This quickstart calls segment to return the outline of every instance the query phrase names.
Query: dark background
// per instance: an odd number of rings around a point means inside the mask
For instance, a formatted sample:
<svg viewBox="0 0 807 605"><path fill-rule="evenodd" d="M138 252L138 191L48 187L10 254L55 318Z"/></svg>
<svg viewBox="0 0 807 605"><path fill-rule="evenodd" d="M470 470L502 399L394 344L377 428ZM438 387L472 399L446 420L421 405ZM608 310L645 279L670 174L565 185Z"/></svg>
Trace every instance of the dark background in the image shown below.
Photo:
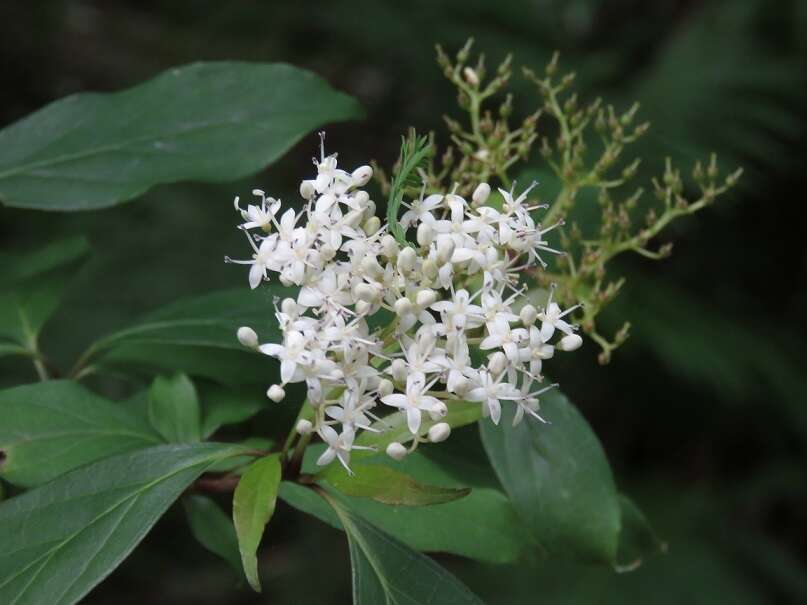
<svg viewBox="0 0 807 605"><path fill-rule="evenodd" d="M643 158L642 179L650 179L667 154L686 166L716 150L725 169L741 165L747 170L739 187L711 209L677 223L665 237L676 240L672 259L658 263L630 257L614 268L630 278L624 292L603 318L607 326L633 321L633 335L608 367L598 367L593 343L556 368L564 391L580 406L604 443L620 486L641 505L669 545L669 552L627 575L564 563L495 567L447 557L438 558L490 603L807 603L807 484L804 479L807 412L804 351L807 262L803 216L807 119L807 3L796 0L659 0L410 1L250 2L194 1L14 2L0 1L0 123L7 124L63 95L82 90L112 91L132 85L170 66L198 60L229 59L288 62L314 70L364 104L367 120L328 128L328 146L350 167L374 158L387 165L394 160L400 134L410 125L442 132L441 114L456 114L453 91L433 62L434 42L455 51L470 35L493 62L513 51L516 64L541 68L555 48L562 51L562 66L577 71L584 99L601 95L623 109L636 99L653 130L635 150ZM86 233L97 253L75 280L65 304L43 333L43 348L64 365L94 337L125 324L138 314L182 296L246 284L245 273L220 261L244 248L234 225L231 198L258 186L276 195L291 192L308 170L317 140L311 135L274 167L243 182L220 185L180 185L156 188L139 201L96 213L57 214L0 209L2 247L18 252L66 234ZM262 554L266 592L262 597L237 588L229 569L190 540L180 511L172 512L119 570L87 599L87 603L348 603L349 565L344 536L281 505ZM0 366L2 384L31 379L29 367L4 360ZM517 111L530 111L529 88L516 76ZM285 429L260 416L251 427L276 433Z"/></svg>

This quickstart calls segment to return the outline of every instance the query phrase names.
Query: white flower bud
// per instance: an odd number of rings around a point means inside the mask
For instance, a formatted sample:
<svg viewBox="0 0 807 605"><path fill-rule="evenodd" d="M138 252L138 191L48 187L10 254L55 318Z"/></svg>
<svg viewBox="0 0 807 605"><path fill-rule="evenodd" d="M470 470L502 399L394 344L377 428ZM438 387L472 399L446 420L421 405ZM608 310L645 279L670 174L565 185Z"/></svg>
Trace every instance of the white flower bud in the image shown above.
<svg viewBox="0 0 807 605"><path fill-rule="evenodd" d="M356 313L359 315L365 315L369 314L372 308L373 303L362 300L357 300L354 306Z"/></svg>
<svg viewBox="0 0 807 605"><path fill-rule="evenodd" d="M438 241L437 248L437 262L442 265L450 261L455 248L455 244L453 240L449 238L443 238Z"/></svg>
<svg viewBox="0 0 807 605"><path fill-rule="evenodd" d="M313 426L310 420L302 419L297 422L296 429L297 433L301 435L306 435L312 433Z"/></svg>
<svg viewBox="0 0 807 605"><path fill-rule="evenodd" d="M365 215L368 217L376 215L376 210L377 208L375 202L371 200L368 200L365 206Z"/></svg>
<svg viewBox="0 0 807 605"><path fill-rule="evenodd" d="M472 195L472 200L475 205L483 205L487 200L491 192L491 189L488 183L482 182L477 186Z"/></svg>
<svg viewBox="0 0 807 605"><path fill-rule="evenodd" d="M377 294L377 292L375 288L369 284L365 283L359 283L354 286L353 291L355 298L371 303L375 301Z"/></svg>
<svg viewBox="0 0 807 605"><path fill-rule="evenodd" d="M336 250L329 244L323 244L319 250L321 258L326 261L332 260L336 254Z"/></svg>
<svg viewBox="0 0 807 605"><path fill-rule="evenodd" d="M384 397L393 393L394 389L394 384L388 379L385 378L380 380L378 388L379 396Z"/></svg>
<svg viewBox="0 0 807 605"><path fill-rule="evenodd" d="M316 192L315 188L314 181L310 180L303 180L300 185L299 191L302 198L306 200L310 199L314 196Z"/></svg>
<svg viewBox="0 0 807 605"><path fill-rule="evenodd" d="M454 393L461 397L465 395L468 391L470 386L470 382L466 377L462 376L454 382Z"/></svg>
<svg viewBox="0 0 807 605"><path fill-rule="evenodd" d="M446 440L450 436L451 429L449 424L444 422L433 425L428 431L428 440L434 443L438 443Z"/></svg>
<svg viewBox="0 0 807 605"><path fill-rule="evenodd" d="M446 404L442 402L438 402L440 403L435 404L429 412L430 417L435 421L445 417L448 412Z"/></svg>
<svg viewBox="0 0 807 605"><path fill-rule="evenodd" d="M427 223L423 222L418 226L417 233L417 241L420 246L426 248L430 245L433 240L434 236L434 232L432 227Z"/></svg>
<svg viewBox="0 0 807 605"><path fill-rule="evenodd" d="M529 327L534 324L537 318L537 311L535 307L530 304L526 304L521 310L519 315L522 323L525 327Z"/></svg>
<svg viewBox="0 0 807 605"><path fill-rule="evenodd" d="M365 223L363 227L364 232L368 234L373 234L377 232L380 228L381 224L379 217L375 216L371 216Z"/></svg>
<svg viewBox="0 0 807 605"><path fill-rule="evenodd" d="M290 315L295 315L297 310L297 305L296 301L292 298L284 298L281 304L281 310L283 314Z"/></svg>
<svg viewBox="0 0 807 605"><path fill-rule="evenodd" d="M395 258L399 253L399 247L395 239L392 235L387 234L381 238L381 248L384 255L385 256L390 259Z"/></svg>
<svg viewBox="0 0 807 605"><path fill-rule="evenodd" d="M413 248L406 246L398 253L397 269L403 273L407 273L411 271L415 268L416 258L416 252Z"/></svg>
<svg viewBox="0 0 807 605"><path fill-rule="evenodd" d="M237 331L237 338L241 345L248 348L256 348L258 345L258 337L256 333L252 328L244 326L245 327L240 327Z"/></svg>
<svg viewBox="0 0 807 605"><path fill-rule="evenodd" d="M402 297L395 301L394 307L396 314L400 316L406 315L412 312L413 307L413 303L407 297Z"/></svg>
<svg viewBox="0 0 807 605"><path fill-rule="evenodd" d="M581 346L583 341L581 336L577 334L570 334L563 337L558 344L558 348L559 348L563 351L569 352L573 351L577 349Z"/></svg>
<svg viewBox="0 0 807 605"><path fill-rule="evenodd" d="M428 259L423 262L421 269L422 273L427 279L432 280L436 279L438 275L439 271L437 264L431 259Z"/></svg>
<svg viewBox="0 0 807 605"><path fill-rule="evenodd" d="M396 358L391 362L390 367L390 372L393 378L396 382L401 383L405 382L408 374L407 365L405 361L400 358Z"/></svg>
<svg viewBox="0 0 807 605"><path fill-rule="evenodd" d="M365 165L358 168L352 172L351 176L353 180L353 184L356 186L363 186L369 182L373 175L373 171L371 167L367 165Z"/></svg>
<svg viewBox="0 0 807 605"><path fill-rule="evenodd" d="M398 442L392 442L387 446L386 451L387 455L395 460L400 461L406 456L408 452L405 446Z"/></svg>
<svg viewBox="0 0 807 605"><path fill-rule="evenodd" d="M274 402L279 402L283 400L285 396L285 391L279 384L274 384L267 390L267 394L268 398Z"/></svg>
<svg viewBox="0 0 807 605"><path fill-rule="evenodd" d="M488 364L488 368L490 372L493 376L497 376L502 373L505 369L507 365L507 359L504 353L499 350L491 355Z"/></svg>
<svg viewBox="0 0 807 605"><path fill-rule="evenodd" d="M471 66L466 66L463 70L463 75L467 83L474 87L479 86L480 82L479 78L475 70L470 67Z"/></svg>
<svg viewBox="0 0 807 605"><path fill-rule="evenodd" d="M427 307L433 304L437 299L437 294L434 290L426 288L421 290L417 293L416 300L417 305L421 307Z"/></svg>

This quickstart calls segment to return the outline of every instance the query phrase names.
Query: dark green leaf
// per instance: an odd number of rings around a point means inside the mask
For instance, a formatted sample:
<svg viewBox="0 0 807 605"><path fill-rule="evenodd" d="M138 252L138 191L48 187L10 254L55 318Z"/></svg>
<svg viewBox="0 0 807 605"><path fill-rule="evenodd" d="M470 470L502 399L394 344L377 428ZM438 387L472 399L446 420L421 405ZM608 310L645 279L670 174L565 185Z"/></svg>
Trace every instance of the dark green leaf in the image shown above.
<svg viewBox="0 0 807 605"><path fill-rule="evenodd" d="M218 62L191 64L169 70L136 87L113 94L78 94L59 100L0 132L0 199L9 206L55 210L87 210L107 207L134 198L154 185L185 180L227 181L253 174L278 158L304 135L322 124L360 117L362 113L357 101L330 88L326 82L312 73L283 64Z"/></svg>
<svg viewBox="0 0 807 605"><path fill-rule="evenodd" d="M241 478L235 492L233 502L233 518L238 540L242 563L248 582L253 589L260 592L261 588L257 565L257 551L266 525L273 515L281 477L280 454L274 454L255 461L247 470Z"/></svg>
<svg viewBox="0 0 807 605"><path fill-rule="evenodd" d="M314 477L319 481L323 480L345 495L356 497L368 498L385 504L405 506L420 506L438 504L454 501L466 496L472 491L468 488L448 488L419 483L407 475L387 466L376 464L356 464L352 466L353 476L349 475L342 466L331 464Z"/></svg>
<svg viewBox="0 0 807 605"><path fill-rule="evenodd" d="M208 384L199 389L203 413L202 432L202 437L207 438L216 432L221 426L240 423L250 418L266 407L267 397L263 388L249 390L229 388L213 384Z"/></svg>
<svg viewBox="0 0 807 605"><path fill-rule="evenodd" d="M19 605L69 605L77 602L123 561L175 499L214 461L239 453L239 449L228 445L208 443L204 444L158 446L116 456L73 471L47 484L0 504L0 603Z"/></svg>
<svg viewBox="0 0 807 605"><path fill-rule="evenodd" d="M615 569L621 572L632 571L638 568L646 557L666 551L666 544L658 538L644 515L630 499L621 494L619 499L621 514L621 524Z"/></svg>
<svg viewBox="0 0 807 605"><path fill-rule="evenodd" d="M0 476L13 483L27 487L41 484L82 465L116 454L146 447L160 443L160 438L144 419L120 406L96 395L77 383L66 381L48 381L0 391L0 449L4 454L4 460L0 464Z"/></svg>
<svg viewBox="0 0 807 605"><path fill-rule="evenodd" d="M36 350L37 337L43 325L57 307L64 291L72 276L71 267L85 257L89 250L89 243L82 237L72 237L45 246L41 249L22 256L0 254L0 338L9 339L29 350Z"/></svg>
<svg viewBox="0 0 807 605"><path fill-rule="evenodd" d="M550 423L546 425L526 417L518 426L512 426L514 411L510 405L503 412L500 425L496 427L489 419L480 423L482 439L492 465L516 509L525 522L534 540L550 555L571 557L611 564L616 560L620 526L620 505L611 470L600 443L588 424L572 404L560 392L552 391L542 398L541 415Z"/></svg>
<svg viewBox="0 0 807 605"><path fill-rule="evenodd" d="M399 463L380 456L372 461L381 461L407 474L420 483L458 488L473 487L469 495L456 501L424 507L396 506L387 505L364 498L340 497L354 510L374 524L416 550L453 553L492 563L514 562L529 544L521 521L505 495L500 490L483 485L465 483L454 478L449 471L415 451ZM310 490L294 489L290 486L280 494L289 504L334 526L333 515L324 514L320 500L309 496ZM309 446L303 469L312 473L316 468L314 461L321 450Z"/></svg>
<svg viewBox="0 0 807 605"><path fill-rule="evenodd" d="M428 557L415 551L344 507L338 502L329 498L348 536L353 574L353 601L354 605L399 604L425 605L482 604L481 600L455 577Z"/></svg>
<svg viewBox="0 0 807 605"><path fill-rule="evenodd" d="M199 441L201 437L200 407L194 385L186 375L179 373L170 377L164 376L159 376L154 379L149 392L148 414L150 422L167 441L178 443L189 443Z"/></svg>
<svg viewBox="0 0 807 605"><path fill-rule="evenodd" d="M237 341L236 334L239 327L246 325L254 328L262 341L280 341L280 332L273 314L273 297L294 295L295 290L274 285L253 290L246 287L216 292L175 302L146 316L133 326L112 334L95 343L90 350L90 359L100 357L100 363L114 365L139 365L178 370L236 384L242 384L253 377L264 376L275 366L271 358L246 349Z"/></svg>
<svg viewBox="0 0 807 605"><path fill-rule="evenodd" d="M238 541L232 521L211 498L201 495L192 495L184 498L183 503L188 521L193 535L200 544L229 563L240 578L242 575L241 560L238 545Z"/></svg>
<svg viewBox="0 0 807 605"><path fill-rule="evenodd" d="M296 509L311 515L317 518L336 529L342 530L343 528L338 518L331 507L310 487L288 481L282 481L279 488L278 497Z"/></svg>

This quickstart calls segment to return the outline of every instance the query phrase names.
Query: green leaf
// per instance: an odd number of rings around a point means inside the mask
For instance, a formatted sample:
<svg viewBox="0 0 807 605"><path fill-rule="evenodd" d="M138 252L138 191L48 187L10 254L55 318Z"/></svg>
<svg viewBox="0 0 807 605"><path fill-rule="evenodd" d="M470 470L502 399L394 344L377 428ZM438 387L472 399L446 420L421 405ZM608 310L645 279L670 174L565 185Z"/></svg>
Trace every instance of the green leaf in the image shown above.
<svg viewBox="0 0 807 605"><path fill-rule="evenodd" d="M399 541L352 512L333 499L328 498L347 533L351 558L353 585L353 603L357 605L396 604L429 605L482 604L481 600L455 577L428 557L411 549Z"/></svg>
<svg viewBox="0 0 807 605"><path fill-rule="evenodd" d="M201 402L203 411L202 434L203 438L209 437L224 425L237 424L247 420L266 407L266 400L265 389L237 389L224 387L213 384L209 384L200 389Z"/></svg>
<svg viewBox="0 0 807 605"><path fill-rule="evenodd" d="M0 603L19 605L69 605L77 602L123 561L175 499L214 461L239 453L240 449L228 445L208 443L187 445L162 445L116 456L73 471L48 484L0 503Z"/></svg>
<svg viewBox="0 0 807 605"><path fill-rule="evenodd" d="M37 337L42 327L58 306L64 291L72 278L72 267L86 256L90 249L87 240L82 237L72 237L49 244L38 250L21 256L0 253L0 338L8 339L31 351L36 350Z"/></svg>
<svg viewBox="0 0 807 605"><path fill-rule="evenodd" d="M352 469L354 474L350 477L343 467L333 464L316 474L314 480L326 482L345 495L372 499L385 504L407 506L420 506L438 504L454 501L466 496L472 491L468 488L447 488L419 483L410 477L387 466L376 464L353 464Z"/></svg>
<svg viewBox="0 0 807 605"><path fill-rule="evenodd" d="M208 550L222 558L232 566L238 576L242 576L241 560L238 545L238 541L232 521L211 498L201 495L191 495L183 499L183 504L191 531L196 540Z"/></svg>
<svg viewBox="0 0 807 605"><path fill-rule="evenodd" d="M65 97L0 132L0 199L9 206L53 210L86 210L108 207L133 198L158 184L187 180L218 182L234 180L254 173L276 160L305 134L323 124L361 117L363 111L355 100L330 88L325 81L312 73L288 65L233 62L197 63L170 69L151 80L124 91L111 94L86 93Z"/></svg>
<svg viewBox="0 0 807 605"><path fill-rule="evenodd" d="M288 481L282 481L278 491L278 497L291 506L300 511L308 514L339 530L343 529L342 525L332 508L310 487Z"/></svg>
<svg viewBox="0 0 807 605"><path fill-rule="evenodd" d="M488 420L480 423L482 441L493 467L516 509L526 524L533 538L549 555L570 557L611 564L616 560L620 528L620 503L611 470L600 443L588 424L572 404L560 392L554 391L542 397L541 415L549 422L545 424L527 418L517 426L512 426L514 411L511 405L504 409L499 427Z"/></svg>
<svg viewBox="0 0 807 605"><path fill-rule="evenodd" d="M182 443L200 442L201 434L200 407L194 385L186 375L179 373L170 377L164 376L159 376L154 379L149 392L148 413L150 422L161 435L169 442Z"/></svg>
<svg viewBox="0 0 807 605"><path fill-rule="evenodd" d="M266 525L273 515L281 477L280 454L274 454L255 461L247 470L241 478L234 494L233 505L233 518L243 566L248 582L253 589L260 592L261 588L257 565L257 551Z"/></svg>
<svg viewBox="0 0 807 605"><path fill-rule="evenodd" d="M158 444L162 441L144 419L120 406L96 395L79 384L71 381L49 381L0 390L0 450L5 455L0 465L0 476L11 482L24 487L39 485L80 466L113 455Z"/></svg>
<svg viewBox="0 0 807 605"><path fill-rule="evenodd" d="M529 545L521 521L506 496L500 490L484 485L459 480L452 476L452 469L445 469L416 451L399 463L381 456L373 460L385 463L410 476L419 483L458 488L473 487L472 491L466 497L450 502L422 507L386 505L369 499L340 496L355 511L383 530L416 550L452 553L492 563L508 563L516 561ZM327 508L322 506L321 499L311 497L308 490L289 487L281 490L281 497L294 507L338 528ZM318 451L317 446L309 446L303 468L307 472L313 472Z"/></svg>
<svg viewBox="0 0 807 605"><path fill-rule="evenodd" d="M641 565L646 557L657 554L666 552L666 544L660 540L639 508L627 496L621 495L619 499L621 515L619 542L615 566L616 571L621 572L633 571Z"/></svg>
<svg viewBox="0 0 807 605"><path fill-rule="evenodd" d="M103 365L139 365L185 371L190 374L204 376L234 384L242 384L253 376L264 375L276 367L273 359L244 348L237 340L236 333L239 327L246 325L254 328L262 341L279 341L281 337L277 322L271 312L274 297L294 296L296 291L275 284L250 291L247 287L216 292L178 301L149 314L132 326L114 333L94 343L87 354L85 362L95 359Z"/></svg>

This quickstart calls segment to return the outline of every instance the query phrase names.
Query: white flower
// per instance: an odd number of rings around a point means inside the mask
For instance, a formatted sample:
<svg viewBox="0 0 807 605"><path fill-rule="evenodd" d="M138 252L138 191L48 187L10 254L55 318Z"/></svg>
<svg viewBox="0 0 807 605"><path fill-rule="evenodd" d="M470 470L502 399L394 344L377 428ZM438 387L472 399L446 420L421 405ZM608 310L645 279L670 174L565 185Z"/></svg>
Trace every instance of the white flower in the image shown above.
<svg viewBox="0 0 807 605"><path fill-rule="evenodd" d="M521 397L518 389L506 382L501 382L505 375L503 372L497 379L493 378L490 373L486 371L482 371L479 375L479 380L480 386L469 391L466 397L469 401L477 401L482 402L485 415L489 415L495 424L499 423L501 415L501 400L517 400Z"/></svg>
<svg viewBox="0 0 807 605"><path fill-rule="evenodd" d="M395 393L386 396L382 398L382 402L387 405L401 409L405 413L408 427L410 432L414 435L418 434L421 425L422 411L430 412L441 404L440 400L434 397L424 394L427 388L419 376L409 376L406 385L406 394Z"/></svg>
<svg viewBox="0 0 807 605"><path fill-rule="evenodd" d="M353 447L353 442L355 438L355 434L352 428L344 427L340 435L331 427L327 425L322 425L319 430L318 433L328 447L320 456L317 461L317 465L323 466L329 464L336 457L349 474L353 474L349 466L350 456L350 452Z"/></svg>

